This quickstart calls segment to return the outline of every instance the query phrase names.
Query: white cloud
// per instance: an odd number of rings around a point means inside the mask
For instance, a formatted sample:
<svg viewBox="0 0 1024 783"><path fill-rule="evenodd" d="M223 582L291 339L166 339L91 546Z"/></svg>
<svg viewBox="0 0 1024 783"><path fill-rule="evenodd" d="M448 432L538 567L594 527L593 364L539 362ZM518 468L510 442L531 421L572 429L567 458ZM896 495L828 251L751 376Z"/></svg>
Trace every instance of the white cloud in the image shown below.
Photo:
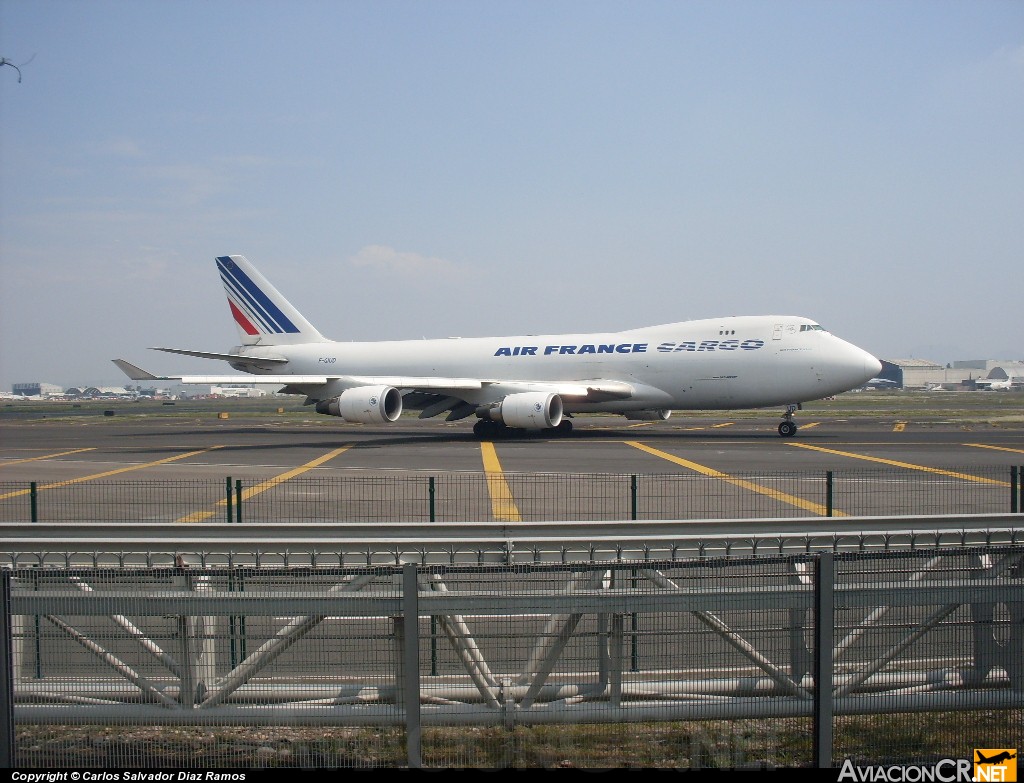
<svg viewBox="0 0 1024 783"><path fill-rule="evenodd" d="M109 139L100 145L97 151L102 155L133 159L143 158L144 154L140 145L136 140L123 136Z"/></svg>
<svg viewBox="0 0 1024 783"><path fill-rule="evenodd" d="M445 259L425 256L414 252L403 252L384 245L370 245L363 248L348 260L353 266L368 267L385 272L420 277L437 277L454 278L460 275L459 266Z"/></svg>
<svg viewBox="0 0 1024 783"><path fill-rule="evenodd" d="M1013 47L1003 47L997 50L990 59L992 64L998 69L1007 73L1013 77L1019 79L1024 76L1024 44Z"/></svg>

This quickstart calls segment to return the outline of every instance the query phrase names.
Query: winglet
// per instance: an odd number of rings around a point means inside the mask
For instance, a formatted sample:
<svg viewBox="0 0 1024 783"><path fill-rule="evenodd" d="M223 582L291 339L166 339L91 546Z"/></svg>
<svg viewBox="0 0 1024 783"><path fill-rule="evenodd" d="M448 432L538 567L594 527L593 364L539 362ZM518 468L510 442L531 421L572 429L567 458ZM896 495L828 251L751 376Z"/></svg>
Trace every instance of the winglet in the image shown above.
<svg viewBox="0 0 1024 783"><path fill-rule="evenodd" d="M135 365L121 359L113 359L113 363L127 375L130 380L144 380L148 381L161 379L160 377L142 369Z"/></svg>

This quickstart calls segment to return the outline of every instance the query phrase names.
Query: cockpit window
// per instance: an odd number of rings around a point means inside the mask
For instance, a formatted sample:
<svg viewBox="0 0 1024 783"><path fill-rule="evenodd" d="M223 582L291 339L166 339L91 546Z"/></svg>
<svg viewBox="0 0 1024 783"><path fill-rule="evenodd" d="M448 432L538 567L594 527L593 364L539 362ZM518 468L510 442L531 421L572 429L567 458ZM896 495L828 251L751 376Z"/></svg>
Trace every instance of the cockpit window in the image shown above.
<svg viewBox="0 0 1024 783"><path fill-rule="evenodd" d="M825 331L821 325L815 324L805 324L800 326L800 332L813 331Z"/></svg>

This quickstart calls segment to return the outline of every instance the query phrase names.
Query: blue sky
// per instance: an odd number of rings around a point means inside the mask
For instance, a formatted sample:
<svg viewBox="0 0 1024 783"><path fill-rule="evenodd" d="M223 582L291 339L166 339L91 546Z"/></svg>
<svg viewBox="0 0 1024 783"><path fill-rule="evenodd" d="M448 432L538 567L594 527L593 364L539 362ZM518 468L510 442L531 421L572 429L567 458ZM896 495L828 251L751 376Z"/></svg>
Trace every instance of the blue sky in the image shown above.
<svg viewBox="0 0 1024 783"><path fill-rule="evenodd" d="M102 1L0 0L0 54L22 69L0 68L0 390L20 381L112 385L126 381L109 360L121 356L158 372L227 370L226 365L150 352L149 345L225 350L238 341L213 262L216 255L246 254L326 336L348 340L614 330L702 317L760 313L804 314L882 358L1024 358L1024 4L1015 0L812 2L521 0L514 2L246 0Z"/></svg>

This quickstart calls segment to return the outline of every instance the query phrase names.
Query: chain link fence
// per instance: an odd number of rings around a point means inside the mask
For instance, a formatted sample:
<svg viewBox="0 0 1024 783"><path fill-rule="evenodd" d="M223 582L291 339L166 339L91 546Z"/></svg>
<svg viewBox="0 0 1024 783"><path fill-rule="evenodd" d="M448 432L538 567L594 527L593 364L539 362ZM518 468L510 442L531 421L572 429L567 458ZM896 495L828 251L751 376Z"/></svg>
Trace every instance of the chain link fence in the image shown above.
<svg viewBox="0 0 1024 783"><path fill-rule="evenodd" d="M286 523L292 521L403 522L465 522L486 520L511 511L512 518L524 521L560 521L761 518L804 516L993 513L1021 510L1024 471L1016 466L975 466L968 468L932 468L925 472L908 472L891 469L806 472L770 472L715 474L503 474L501 481L509 490L500 510L496 507L495 477L479 474L439 474L435 476L363 476L291 479L285 482L232 477L222 480L109 481L37 483L0 482L0 522L138 522L197 521Z"/></svg>

